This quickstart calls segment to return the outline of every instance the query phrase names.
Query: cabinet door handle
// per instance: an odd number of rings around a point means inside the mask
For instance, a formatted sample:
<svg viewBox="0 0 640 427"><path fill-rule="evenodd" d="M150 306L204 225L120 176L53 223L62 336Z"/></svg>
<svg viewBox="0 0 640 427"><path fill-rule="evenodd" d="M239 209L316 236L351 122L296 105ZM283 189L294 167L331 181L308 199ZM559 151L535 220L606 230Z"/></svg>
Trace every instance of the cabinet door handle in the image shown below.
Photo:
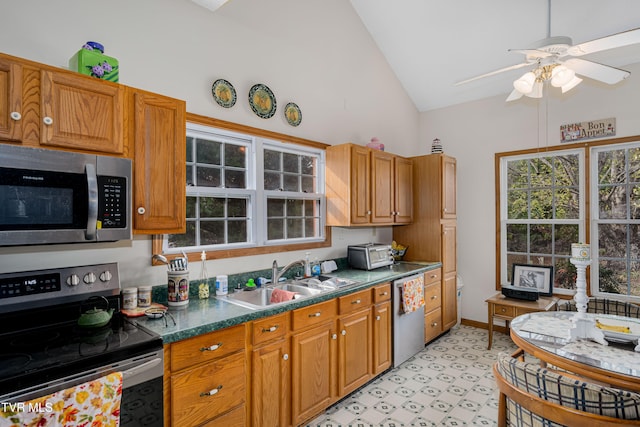
<svg viewBox="0 0 640 427"><path fill-rule="evenodd" d="M371 215L372 212L369 210L365 213L368 215Z"/></svg>
<svg viewBox="0 0 640 427"><path fill-rule="evenodd" d="M436 322L434 322L430 325L433 327L439 326L438 325L438 323Z"/></svg>
<svg viewBox="0 0 640 427"><path fill-rule="evenodd" d="M385 291L385 292L380 293L379 296L387 296L388 294L389 293Z"/></svg>
<svg viewBox="0 0 640 427"><path fill-rule="evenodd" d="M431 276L430 274L430 278L433 279L437 277L437 275L436 274L432 274Z"/></svg>
<svg viewBox="0 0 640 427"><path fill-rule="evenodd" d="M430 298L433 300L437 299L437 295L434 295Z"/></svg>
<svg viewBox="0 0 640 427"><path fill-rule="evenodd" d="M289 359L289 355L288 354L284 354L283 356L283 360L285 360L285 361Z"/></svg>
<svg viewBox="0 0 640 427"><path fill-rule="evenodd" d="M218 393L223 386L221 385L218 386L218 387L211 390L207 392L204 392L200 393L200 397L203 397L212 396Z"/></svg>
<svg viewBox="0 0 640 427"><path fill-rule="evenodd" d="M12 120L17 121L21 120L21 114L18 112L15 111L10 113L10 116Z"/></svg>
<svg viewBox="0 0 640 427"><path fill-rule="evenodd" d="M321 312L318 312L310 314L307 316L310 318L316 317L320 317L321 316Z"/></svg>
<svg viewBox="0 0 640 427"><path fill-rule="evenodd" d="M263 328L262 331L263 333L267 333L276 331L278 329L279 325L275 325L268 328Z"/></svg>
<svg viewBox="0 0 640 427"><path fill-rule="evenodd" d="M47 116L43 118L43 123L48 126L53 124L53 120L52 118Z"/></svg>
<svg viewBox="0 0 640 427"><path fill-rule="evenodd" d="M352 301L351 304L360 304L361 302L361 300L359 299Z"/></svg>
<svg viewBox="0 0 640 427"><path fill-rule="evenodd" d="M138 207L137 212L137 213L141 215L144 214L145 214L146 210L144 207Z"/></svg>
<svg viewBox="0 0 640 427"><path fill-rule="evenodd" d="M341 335L346 336L346 332L347 334L346 330L343 329L341 332Z"/></svg>
<svg viewBox="0 0 640 427"><path fill-rule="evenodd" d="M376 318L377 321L381 320L381 316L379 315L377 315Z"/></svg>
<svg viewBox="0 0 640 427"><path fill-rule="evenodd" d="M335 340L337 339L337 334L333 333L335 334L332 334L332 339Z"/></svg>
<svg viewBox="0 0 640 427"><path fill-rule="evenodd" d="M201 353L202 352L209 351L214 351L218 349L222 346L222 344L221 342L213 345L209 347L204 347L200 348Z"/></svg>

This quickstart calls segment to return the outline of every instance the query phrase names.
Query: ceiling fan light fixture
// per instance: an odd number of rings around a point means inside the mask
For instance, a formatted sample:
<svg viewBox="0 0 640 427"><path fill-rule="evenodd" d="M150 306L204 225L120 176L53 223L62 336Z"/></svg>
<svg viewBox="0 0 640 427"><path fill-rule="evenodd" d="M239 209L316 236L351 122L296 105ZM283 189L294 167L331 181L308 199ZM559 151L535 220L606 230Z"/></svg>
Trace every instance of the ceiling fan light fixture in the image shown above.
<svg viewBox="0 0 640 427"><path fill-rule="evenodd" d="M543 94L543 83L539 81L536 81L533 86L531 91L527 94L524 94L528 97L533 98L542 98Z"/></svg>
<svg viewBox="0 0 640 427"><path fill-rule="evenodd" d="M532 72L527 72L522 76L518 79L513 82L514 88L519 92L526 95L530 94L534 88L534 85L536 78L535 74Z"/></svg>
<svg viewBox="0 0 640 427"><path fill-rule="evenodd" d="M575 72L571 69L563 65L559 65L552 69L551 84L555 87L562 87L567 84L571 82L575 77Z"/></svg>
<svg viewBox="0 0 640 427"><path fill-rule="evenodd" d="M191 0L195 3L213 12L214 12L228 1L229 0Z"/></svg>
<svg viewBox="0 0 640 427"><path fill-rule="evenodd" d="M567 92L576 86L584 80L574 75L574 77L567 83L561 86L562 92L562 93L566 93Z"/></svg>

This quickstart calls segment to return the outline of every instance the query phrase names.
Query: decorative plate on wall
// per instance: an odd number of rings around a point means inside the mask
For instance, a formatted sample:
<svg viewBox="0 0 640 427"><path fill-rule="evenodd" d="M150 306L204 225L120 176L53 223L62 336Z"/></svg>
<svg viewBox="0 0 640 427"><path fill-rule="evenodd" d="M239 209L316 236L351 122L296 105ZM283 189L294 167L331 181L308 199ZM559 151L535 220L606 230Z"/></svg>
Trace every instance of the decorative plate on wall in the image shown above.
<svg viewBox="0 0 640 427"><path fill-rule="evenodd" d="M297 126L301 123L302 117L301 111L298 105L292 102L287 103L284 109L284 115L288 123L292 126Z"/></svg>
<svg viewBox="0 0 640 427"><path fill-rule="evenodd" d="M232 84L227 81L223 79L218 79L213 83L212 88L212 94L217 104L225 108L229 108L234 106L236 102L237 98L235 89Z"/></svg>
<svg viewBox="0 0 640 427"><path fill-rule="evenodd" d="M254 113L259 117L266 119L271 117L275 114L276 108L276 98L270 88L263 84L256 84L250 88L248 97L249 103Z"/></svg>

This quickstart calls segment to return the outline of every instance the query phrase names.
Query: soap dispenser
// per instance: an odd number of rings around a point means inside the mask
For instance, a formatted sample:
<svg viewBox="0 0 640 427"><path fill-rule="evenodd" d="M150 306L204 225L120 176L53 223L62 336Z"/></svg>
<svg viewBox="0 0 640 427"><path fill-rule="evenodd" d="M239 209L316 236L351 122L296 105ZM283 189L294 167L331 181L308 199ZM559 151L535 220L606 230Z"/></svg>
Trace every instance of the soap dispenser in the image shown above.
<svg viewBox="0 0 640 427"><path fill-rule="evenodd" d="M311 277L311 270L310 257L310 253L308 252L307 251L305 255L304 270L304 277L307 278Z"/></svg>

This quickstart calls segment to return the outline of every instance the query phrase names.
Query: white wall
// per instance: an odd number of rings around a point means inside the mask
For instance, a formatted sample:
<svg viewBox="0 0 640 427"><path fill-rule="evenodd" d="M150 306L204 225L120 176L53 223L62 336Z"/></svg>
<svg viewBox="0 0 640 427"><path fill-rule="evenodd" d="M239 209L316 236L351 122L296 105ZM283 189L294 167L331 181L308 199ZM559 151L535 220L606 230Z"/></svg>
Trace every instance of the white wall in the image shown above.
<svg viewBox="0 0 640 427"><path fill-rule="evenodd" d="M341 0L232 0L214 14L187 0L114 0L106 3L93 0L58 0L53 2L22 0L0 5L0 52L64 68L69 58L88 40L102 42L106 54L120 60L120 83L186 100L190 112L331 144L350 142L364 144L377 135L390 152L407 155L415 153L418 139L419 114L348 2ZM43 247L0 248L0 272L14 271L115 261L119 263L123 286L167 283L163 267L150 267L150 238L140 236L129 242L89 245L62 245ZM391 240L391 228L335 229L332 248L311 251L321 259L346 256L346 244ZM210 261L207 265L209 274L233 273L269 267L275 257L281 265L304 255L298 252ZM274 91L279 108L274 117L265 121L252 113L247 102L248 89L255 83L264 83ZM217 78L225 78L235 86L239 98L232 109L220 108L211 97L211 85ZM292 100L302 109L302 124L297 127L288 126L282 115L282 106ZM200 266L194 265L190 275L197 277Z"/></svg>
<svg viewBox="0 0 640 427"><path fill-rule="evenodd" d="M527 98L506 104L507 92L501 96L433 111L421 114L420 141L431 141L435 138L440 138L445 152L457 158L458 220L458 271L465 284L462 299L463 318L487 322L487 312L485 300L495 292L495 247L496 243L495 208L494 153L555 145L560 145L560 134L559 129L562 124L609 118L615 118L617 127L616 137L640 135L640 64L624 67L632 73L628 79L613 87L586 81L562 97L554 87L539 101ZM428 142L420 149L423 154L428 152ZM544 124L548 116L548 129Z"/></svg>

